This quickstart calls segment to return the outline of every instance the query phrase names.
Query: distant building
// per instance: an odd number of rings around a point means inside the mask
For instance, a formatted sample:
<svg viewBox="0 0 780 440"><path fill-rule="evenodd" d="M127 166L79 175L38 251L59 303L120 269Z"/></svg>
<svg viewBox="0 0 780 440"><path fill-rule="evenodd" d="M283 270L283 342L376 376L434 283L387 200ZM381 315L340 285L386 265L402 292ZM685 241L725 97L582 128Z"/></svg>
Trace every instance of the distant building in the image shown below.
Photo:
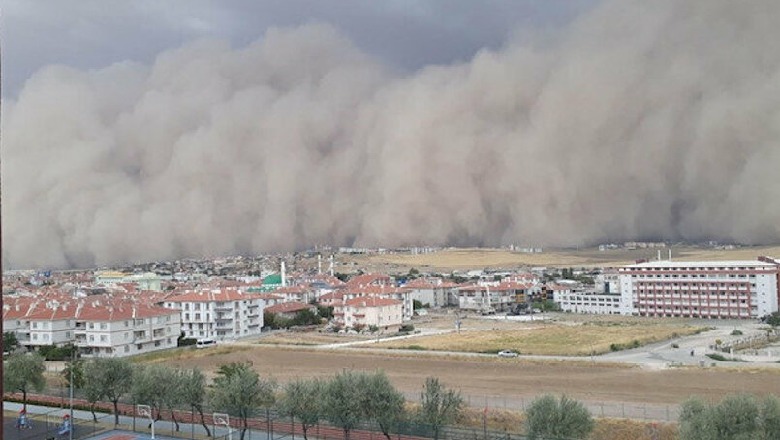
<svg viewBox="0 0 780 440"><path fill-rule="evenodd" d="M644 316L687 317L725 319L753 319L778 311L779 294L780 262L771 258L761 257L755 261L730 261L696 262L658 261L647 262L626 266L619 269L620 289L625 301L632 303L632 314Z"/></svg>

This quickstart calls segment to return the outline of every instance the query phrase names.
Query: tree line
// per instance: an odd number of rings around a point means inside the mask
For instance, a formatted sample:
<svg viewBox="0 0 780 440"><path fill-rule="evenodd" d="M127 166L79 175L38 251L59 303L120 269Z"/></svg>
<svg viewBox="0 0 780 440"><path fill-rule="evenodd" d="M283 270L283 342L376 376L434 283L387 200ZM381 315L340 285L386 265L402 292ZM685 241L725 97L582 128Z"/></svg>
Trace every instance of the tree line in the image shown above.
<svg viewBox="0 0 780 440"><path fill-rule="evenodd" d="M281 386L272 378L259 375L249 363L234 362L221 365L210 385L200 369L180 369L161 364L134 364L124 358L94 358L87 360L77 359L68 363L61 373L66 384L80 390L89 404L93 417L97 421L95 412L98 402L112 403L115 424L119 424L119 402L128 399L137 404L149 405L156 420L160 419L162 411L169 411L176 430L180 429L175 410L186 408L198 413L200 422L207 434L212 436L204 414L207 407L224 412L237 420L242 440L249 427L249 420L267 409L274 409L280 414L298 419L306 439L309 428L324 420L343 430L345 438L349 439L350 432L364 422L373 422L388 439L405 423L414 422L426 425L436 439L443 427L454 422L464 405L460 393L443 386L437 378L427 378L422 389L420 407L410 410L402 393L394 387L383 371L369 372L346 370L327 378L296 379ZM7 392L20 392L26 409L28 392L44 390L44 359L39 353L15 353L4 361L4 387Z"/></svg>
<svg viewBox="0 0 780 440"><path fill-rule="evenodd" d="M87 360L77 359L68 363L61 373L67 385L81 390L96 420L95 408L98 402L112 403L115 424L119 424L119 402L128 399L135 403L149 405L157 421L163 411L169 410L177 432L179 428L175 410L186 408L198 413L200 422L207 434L212 436L205 416L206 408L218 409L236 419L243 440L251 419L266 409L273 409L282 415L296 418L307 440L310 428L324 420L343 430L345 440L363 422L373 423L388 440L411 422L425 427L425 434L438 440L444 427L454 423L465 404L459 392L447 388L435 377L426 378L420 393L419 405L408 405L403 394L394 387L385 373L345 370L326 378L298 378L280 386L273 378L260 376L250 363L233 362L221 365L210 384L200 369L178 369L162 364L134 364L124 358L94 358ZM780 399L771 395L761 399L745 394L726 396L719 402L711 403L693 397L681 405L677 434L681 440L780 440ZM591 414L582 403L570 398L547 395L534 399L525 413L525 431L529 439L585 439L592 431L595 424ZM5 360L3 380L6 392L20 392L26 409L28 392L44 390L45 359L38 353L14 353Z"/></svg>

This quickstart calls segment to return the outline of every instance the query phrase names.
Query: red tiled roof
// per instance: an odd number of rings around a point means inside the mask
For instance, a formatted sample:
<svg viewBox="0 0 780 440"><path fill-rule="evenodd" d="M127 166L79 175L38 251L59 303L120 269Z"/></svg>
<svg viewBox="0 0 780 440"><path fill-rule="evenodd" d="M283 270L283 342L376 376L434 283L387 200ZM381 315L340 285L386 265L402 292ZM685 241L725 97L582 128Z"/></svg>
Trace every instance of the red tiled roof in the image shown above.
<svg viewBox="0 0 780 440"><path fill-rule="evenodd" d="M241 291L233 289L221 289L217 290L206 290L192 291L176 296L168 298L164 301L173 302L214 302L237 301L249 299L260 299L259 295L254 293L245 293Z"/></svg>
<svg viewBox="0 0 780 440"><path fill-rule="evenodd" d="M390 284L391 280L388 275L378 274L365 274L361 275L358 275L352 278L347 281L346 286L350 288L354 287L365 286L382 282L385 284Z"/></svg>

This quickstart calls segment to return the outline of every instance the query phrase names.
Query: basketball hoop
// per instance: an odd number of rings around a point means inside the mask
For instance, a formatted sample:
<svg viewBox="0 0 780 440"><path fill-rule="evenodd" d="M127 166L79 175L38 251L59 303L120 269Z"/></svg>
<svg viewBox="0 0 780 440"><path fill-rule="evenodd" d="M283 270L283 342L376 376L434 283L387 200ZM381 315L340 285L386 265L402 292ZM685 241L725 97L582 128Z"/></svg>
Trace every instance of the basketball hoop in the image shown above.
<svg viewBox="0 0 780 440"><path fill-rule="evenodd" d="M228 431L228 440L232 440L232 429L230 425L229 415L225 413L213 413L212 417L213 419L213 423L215 426L220 425L225 426Z"/></svg>
<svg viewBox="0 0 780 440"><path fill-rule="evenodd" d="M148 418L150 422L151 432L151 439L154 440L155 438L155 422L152 414L151 405L140 405L140 404L136 406L136 415L140 417L144 417Z"/></svg>

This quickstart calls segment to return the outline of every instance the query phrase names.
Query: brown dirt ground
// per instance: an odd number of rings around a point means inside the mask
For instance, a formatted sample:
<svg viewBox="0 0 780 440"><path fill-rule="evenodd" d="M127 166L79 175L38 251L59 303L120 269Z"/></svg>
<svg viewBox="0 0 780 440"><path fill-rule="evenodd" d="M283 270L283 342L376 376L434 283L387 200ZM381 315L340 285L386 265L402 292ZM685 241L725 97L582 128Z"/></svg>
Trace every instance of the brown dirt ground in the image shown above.
<svg viewBox="0 0 780 440"><path fill-rule="evenodd" d="M460 389L465 396L493 396L509 398L529 397L545 393L565 393L575 398L592 401L676 404L694 394L709 399L717 399L727 394L745 392L759 395L780 394L780 372L771 370L743 370L720 368L685 368L656 371L624 366L582 362L536 362L513 359L475 358L421 354L409 355L359 352L354 350L319 350L261 346L218 356L206 356L166 362L180 367L198 367L213 373L218 364L236 361L250 361L261 374L269 375L283 382L299 377L330 376L343 369L370 370L383 369L399 389L407 393L418 393L426 376L436 376L449 386Z"/></svg>

